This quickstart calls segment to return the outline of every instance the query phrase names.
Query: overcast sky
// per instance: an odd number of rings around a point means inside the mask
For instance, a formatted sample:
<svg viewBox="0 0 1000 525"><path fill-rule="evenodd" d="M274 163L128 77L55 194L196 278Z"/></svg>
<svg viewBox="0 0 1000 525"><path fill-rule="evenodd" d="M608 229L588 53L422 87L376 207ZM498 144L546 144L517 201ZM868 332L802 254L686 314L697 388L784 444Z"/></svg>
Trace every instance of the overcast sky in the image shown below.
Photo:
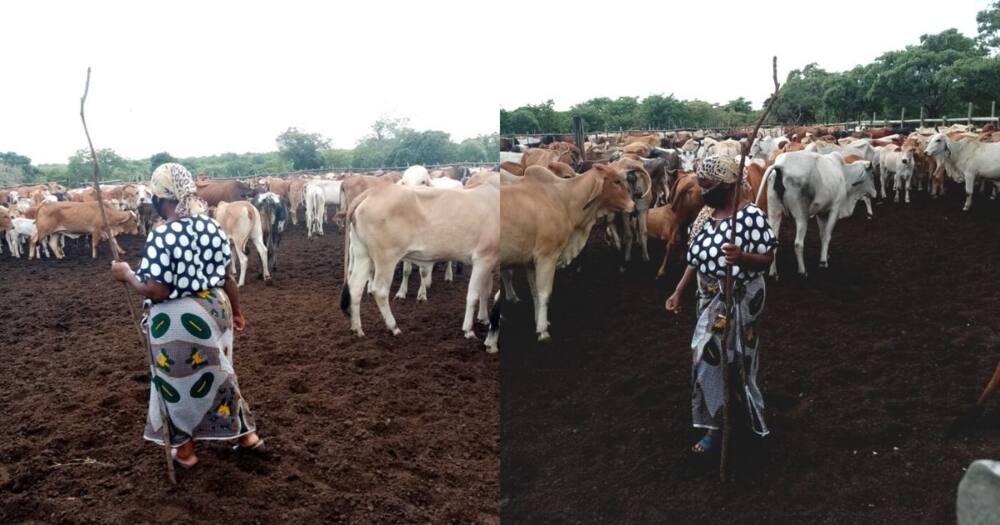
<svg viewBox="0 0 1000 525"><path fill-rule="evenodd" d="M570 10L550 2L531 3L532 20L549 20L566 30L546 30L512 22L503 31L506 51L532 56L516 66L517 77L528 81L506 83L501 92L500 106L508 110L553 99L560 111L593 97L645 96L658 93L722 103L744 95L758 107L772 91L771 56L778 55L778 79L782 83L789 71L813 62L830 71L840 71L871 61L884 52L918 43L921 34L940 32L953 27L970 37L976 34L975 14L991 3L987 0L936 0L931 2L859 1L841 0L834 2L767 0L759 2L692 1L676 2L636 0L601 9L579 6ZM575 35L580 35L579 45L572 43Z"/></svg>
<svg viewBox="0 0 1000 525"><path fill-rule="evenodd" d="M3 52L0 88L0 151L13 151L31 157L34 163L62 162L86 144L78 114L87 65L93 68L87 118L96 148L112 148L128 158L141 158L163 150L180 157L231 152L274 151L276 136L290 126L326 135L335 147L353 147L381 114L409 118L413 128L444 130L457 140L498 131L498 96L495 89L495 27L488 19L489 6L467 8L467 2L399 2L397 6L370 0L362 2L186 2L57 2L33 1L4 3L0 45Z"/></svg>

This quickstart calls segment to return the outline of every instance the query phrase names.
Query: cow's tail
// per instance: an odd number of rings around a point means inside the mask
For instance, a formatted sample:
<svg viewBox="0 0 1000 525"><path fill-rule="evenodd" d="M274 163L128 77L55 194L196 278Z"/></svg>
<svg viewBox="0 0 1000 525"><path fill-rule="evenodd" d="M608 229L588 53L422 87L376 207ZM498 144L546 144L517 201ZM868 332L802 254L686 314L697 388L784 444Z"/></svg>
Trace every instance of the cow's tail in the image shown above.
<svg viewBox="0 0 1000 525"><path fill-rule="evenodd" d="M774 187L775 191L779 198L779 199L783 200L784 195L786 188L783 182L783 174L782 167L777 165L772 165L768 170L773 170L774 174Z"/></svg>
<svg viewBox="0 0 1000 525"><path fill-rule="evenodd" d="M759 205L761 201L762 196L767 190L767 183L769 178L773 172L775 166L773 165L766 168L764 173L761 178L760 186L759 186L757 194L755 197L754 204Z"/></svg>
<svg viewBox="0 0 1000 525"><path fill-rule="evenodd" d="M351 294L349 288L350 276L352 263L351 252L351 239L354 229L353 217L356 209L367 197L367 191L356 198L348 207L344 217L345 223L344 275L344 280L341 297L341 301L340 305L345 314L349 314L349 310L351 302Z"/></svg>

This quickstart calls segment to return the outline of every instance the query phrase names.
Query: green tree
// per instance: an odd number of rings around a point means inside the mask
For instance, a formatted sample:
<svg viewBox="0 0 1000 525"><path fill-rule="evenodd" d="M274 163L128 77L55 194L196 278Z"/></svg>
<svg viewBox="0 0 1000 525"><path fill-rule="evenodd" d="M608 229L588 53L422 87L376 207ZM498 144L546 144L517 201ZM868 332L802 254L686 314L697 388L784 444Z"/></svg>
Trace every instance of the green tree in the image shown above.
<svg viewBox="0 0 1000 525"><path fill-rule="evenodd" d="M150 167L151 171L156 169L159 166L165 163L176 162L178 160L167 152L161 152L155 154L151 156L150 161Z"/></svg>
<svg viewBox="0 0 1000 525"><path fill-rule="evenodd" d="M280 155L291 164L293 170L315 169L323 167L323 159L320 151L329 147L328 141L319 134L300 131L294 127L290 127L276 138Z"/></svg>
<svg viewBox="0 0 1000 525"><path fill-rule="evenodd" d="M116 153L112 148L97 150L97 156L101 180L134 180L132 171L127 161ZM68 183L72 186L79 186L92 182L93 168L90 149L80 149L70 158L67 169Z"/></svg>
<svg viewBox="0 0 1000 525"><path fill-rule="evenodd" d="M989 50L995 53L1000 49L1000 1L996 1L987 8L978 12L976 16L978 36L977 37L977 43L985 50Z"/></svg>

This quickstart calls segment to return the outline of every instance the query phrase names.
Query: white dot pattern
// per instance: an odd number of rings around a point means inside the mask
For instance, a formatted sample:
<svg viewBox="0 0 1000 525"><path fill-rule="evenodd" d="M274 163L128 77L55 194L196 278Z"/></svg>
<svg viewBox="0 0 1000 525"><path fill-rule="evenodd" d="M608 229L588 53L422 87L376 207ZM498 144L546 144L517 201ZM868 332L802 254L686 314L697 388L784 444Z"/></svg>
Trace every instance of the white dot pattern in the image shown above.
<svg viewBox="0 0 1000 525"><path fill-rule="evenodd" d="M695 239L690 244L686 258L688 265L695 268L700 273L724 279L728 270L722 248L730 239L730 220L713 220L708 221ZM759 207L751 203L737 212L736 245L746 252L760 254L766 254L776 243L776 239L764 213ZM750 271L744 267L734 266L736 278L741 281L747 281L760 275L764 271Z"/></svg>
<svg viewBox="0 0 1000 525"><path fill-rule="evenodd" d="M208 289L221 286L224 282L231 255L228 237L214 220L206 216L198 215L179 219L163 225L151 232L147 239L144 257L136 274L142 281L148 277L171 287L170 299L189 296Z"/></svg>

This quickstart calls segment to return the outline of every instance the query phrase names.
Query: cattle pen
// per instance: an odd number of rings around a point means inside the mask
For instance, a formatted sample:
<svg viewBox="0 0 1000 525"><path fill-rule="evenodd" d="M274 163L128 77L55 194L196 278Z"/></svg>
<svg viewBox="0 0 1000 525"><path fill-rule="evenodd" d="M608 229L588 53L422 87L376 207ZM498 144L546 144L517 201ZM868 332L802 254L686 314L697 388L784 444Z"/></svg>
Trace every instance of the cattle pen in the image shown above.
<svg viewBox="0 0 1000 525"><path fill-rule="evenodd" d="M783 279L767 282L767 306L761 324L761 384L771 434L764 443L745 444L735 454L735 483L719 485L716 461L692 457L688 449L701 433L691 427L691 343L694 297L688 292L679 317L664 312L664 302L680 277L683 263L675 259L663 280L654 280L663 245L651 244L651 262L634 261L624 274L619 271L621 253L608 244L603 227L595 227L586 249L570 267L558 272L550 305L551 343L536 343L530 294L522 274L515 274L515 288L522 302L505 304L501 351L502 412L501 513L513 522L536 520L549 522L728 523L748 516L761 523L947 523L954 520L955 489L971 459L993 456L1000 425L1000 411L994 398L980 421L952 440L944 439L950 423L973 403L1000 358L1000 335L990 314L1000 301L989 281L1000 247L991 242L1000 223L1000 205L982 196L971 212L961 212L962 187L948 179L946 197L935 200L920 192L911 204L875 203L875 219L866 220L863 208L841 222L832 241L830 268L818 268L818 231L809 223L805 246L808 279L796 278L794 250L779 249L777 263ZM793 227L780 232L781 247L793 246Z"/></svg>
<svg viewBox="0 0 1000 525"><path fill-rule="evenodd" d="M107 244L101 243L99 257L91 260L89 250L66 241L67 259L24 260L0 255L0 294L8 304L0 332L4 364L0 371L0 506L0 523L16 523L41 517L50 522L74 522L82 518L100 522L188 522L205 515L225 516L236 522L268 521L343 523L497 523L499 519L499 375L497 358L482 351L481 341L463 339L459 325L468 273L447 284L437 272L428 303L394 302L404 334L394 337L374 324L379 312L369 297L362 304L365 316L373 322L366 338L358 339L349 331L349 321L336 306L343 278L343 236L332 229L323 237L307 239L304 226L287 230L274 287L257 280L258 262L252 257L246 285L240 290L248 329L235 340L234 357L243 387L273 458L234 460L225 443L208 443L200 454L203 466L178 473L185 490L165 486L161 453L141 438L149 393L149 376L118 288L108 274ZM144 240L136 236L119 237L134 268Z"/></svg>

